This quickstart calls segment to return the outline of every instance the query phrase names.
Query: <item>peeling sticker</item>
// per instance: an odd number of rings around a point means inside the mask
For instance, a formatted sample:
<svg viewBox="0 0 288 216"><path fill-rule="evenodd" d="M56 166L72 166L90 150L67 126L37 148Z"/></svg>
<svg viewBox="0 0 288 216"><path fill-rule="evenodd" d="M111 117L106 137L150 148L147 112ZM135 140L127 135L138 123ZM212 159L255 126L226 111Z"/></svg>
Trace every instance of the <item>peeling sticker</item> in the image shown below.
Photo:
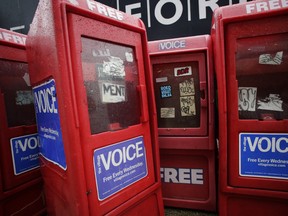
<svg viewBox="0 0 288 216"><path fill-rule="evenodd" d="M101 90L102 96L102 102L105 103L116 103L123 102L126 100L125 95L125 85L120 85L112 83L107 83L103 82L101 86L102 92Z"/></svg>
<svg viewBox="0 0 288 216"><path fill-rule="evenodd" d="M259 56L259 64L276 65L280 65L282 62L283 55L283 51L280 51L276 53L275 56L274 56L270 54L263 54Z"/></svg>
<svg viewBox="0 0 288 216"><path fill-rule="evenodd" d="M180 97L181 116L192 116L196 115L195 101L195 97L193 96L183 96L185 97Z"/></svg>
<svg viewBox="0 0 288 216"><path fill-rule="evenodd" d="M264 98L266 99L261 99L257 101L258 109L263 110L279 111L283 111L282 106L283 102L280 97L279 94L269 94L269 97Z"/></svg>
<svg viewBox="0 0 288 216"><path fill-rule="evenodd" d="M156 78L156 83L167 82L168 80L168 78L166 77L162 77L160 78Z"/></svg>
<svg viewBox="0 0 288 216"><path fill-rule="evenodd" d="M100 69L100 76L107 76L111 77L124 78L125 76L124 64L123 60L118 57L115 57L111 56L107 58L110 60L108 61L104 61L103 64L103 68L102 72Z"/></svg>
<svg viewBox="0 0 288 216"><path fill-rule="evenodd" d="M184 67L174 68L174 75L175 77L184 76L192 75L192 70L191 66L188 66Z"/></svg>
<svg viewBox="0 0 288 216"><path fill-rule="evenodd" d="M168 98L172 97L172 87L169 85L165 85L167 86L160 86L161 98Z"/></svg>
<svg viewBox="0 0 288 216"><path fill-rule="evenodd" d="M238 110L241 111L254 111L256 110L256 106L257 88L255 87L238 87Z"/></svg>
<svg viewBox="0 0 288 216"><path fill-rule="evenodd" d="M160 117L163 118L175 118L175 108L173 107L171 108L161 108L160 111Z"/></svg>
<svg viewBox="0 0 288 216"><path fill-rule="evenodd" d="M26 72L22 78L23 78L27 86L31 86L29 74Z"/></svg>
<svg viewBox="0 0 288 216"><path fill-rule="evenodd" d="M194 80L192 77L191 79L187 80L183 81L185 82L179 83L180 96L184 96L195 95Z"/></svg>

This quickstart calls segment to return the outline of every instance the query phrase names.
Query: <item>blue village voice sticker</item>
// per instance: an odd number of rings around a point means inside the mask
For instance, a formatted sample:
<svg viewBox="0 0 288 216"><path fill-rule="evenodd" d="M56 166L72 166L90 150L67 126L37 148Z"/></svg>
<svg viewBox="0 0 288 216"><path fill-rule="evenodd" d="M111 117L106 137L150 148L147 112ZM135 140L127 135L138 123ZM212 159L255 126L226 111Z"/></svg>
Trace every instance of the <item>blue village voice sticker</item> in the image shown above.
<svg viewBox="0 0 288 216"><path fill-rule="evenodd" d="M96 180L96 185L98 193L98 199L101 201L107 198L129 186L143 178L147 176L146 152L144 142L142 136L121 142L105 147L98 149L94 150L94 169Z"/></svg>
<svg viewBox="0 0 288 216"><path fill-rule="evenodd" d="M56 90L55 79L48 80L49 81L37 86L33 88L33 92L34 96L36 117L38 130L39 140L39 144L40 154L47 160L55 164L61 168L65 170L67 169L66 160L64 149L64 144L63 144L61 128L60 123L60 119L58 111L58 104L56 94Z"/></svg>
<svg viewBox="0 0 288 216"><path fill-rule="evenodd" d="M31 134L29 135L28 135L17 137L10 139L11 150L12 156L13 166L14 170L14 174L17 175L24 173L39 167L40 166L39 161L39 157L38 138L38 134Z"/></svg>
<svg viewBox="0 0 288 216"><path fill-rule="evenodd" d="M288 179L288 134L266 133L239 133L239 172L240 176L246 176L267 178Z"/></svg>
<svg viewBox="0 0 288 216"><path fill-rule="evenodd" d="M172 97L172 87L170 85L166 85L164 86L160 86L161 98L168 98Z"/></svg>

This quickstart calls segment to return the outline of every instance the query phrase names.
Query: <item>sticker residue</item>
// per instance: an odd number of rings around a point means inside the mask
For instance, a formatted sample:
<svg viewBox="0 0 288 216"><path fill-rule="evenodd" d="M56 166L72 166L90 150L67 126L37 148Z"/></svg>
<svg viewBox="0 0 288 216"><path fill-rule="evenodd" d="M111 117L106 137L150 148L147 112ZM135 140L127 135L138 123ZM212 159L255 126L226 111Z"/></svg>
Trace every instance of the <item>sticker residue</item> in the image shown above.
<svg viewBox="0 0 288 216"><path fill-rule="evenodd" d="M168 78L166 77L159 77L161 78L156 78L156 83L167 82L168 80Z"/></svg>
<svg viewBox="0 0 288 216"><path fill-rule="evenodd" d="M171 108L161 108L160 111L160 117L163 118L175 118L175 108L173 107Z"/></svg>
<svg viewBox="0 0 288 216"><path fill-rule="evenodd" d="M32 92L32 90L19 90L21 91L16 91L16 96L15 101L16 99L16 105L26 105L33 104L34 102L34 98Z"/></svg>

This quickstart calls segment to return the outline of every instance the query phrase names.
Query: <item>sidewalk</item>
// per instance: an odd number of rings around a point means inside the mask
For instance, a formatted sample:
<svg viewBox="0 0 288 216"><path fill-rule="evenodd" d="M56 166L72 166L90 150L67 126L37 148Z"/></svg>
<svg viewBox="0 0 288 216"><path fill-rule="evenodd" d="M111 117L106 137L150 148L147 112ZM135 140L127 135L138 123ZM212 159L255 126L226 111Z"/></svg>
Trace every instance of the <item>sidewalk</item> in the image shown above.
<svg viewBox="0 0 288 216"><path fill-rule="evenodd" d="M213 213L209 212L201 211L187 209L173 208L169 207L165 207L165 216L215 216L219 215L217 213Z"/></svg>

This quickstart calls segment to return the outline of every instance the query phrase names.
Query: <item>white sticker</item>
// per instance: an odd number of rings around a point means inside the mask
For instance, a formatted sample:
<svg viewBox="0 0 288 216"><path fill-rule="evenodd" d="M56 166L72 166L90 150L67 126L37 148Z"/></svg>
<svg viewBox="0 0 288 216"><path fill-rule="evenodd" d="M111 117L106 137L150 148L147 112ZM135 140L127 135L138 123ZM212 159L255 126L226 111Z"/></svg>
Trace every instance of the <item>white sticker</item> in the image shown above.
<svg viewBox="0 0 288 216"><path fill-rule="evenodd" d="M282 51L275 53L275 56L270 54L263 54L259 56L259 64L276 65L280 65L282 63L283 55L283 51Z"/></svg>
<svg viewBox="0 0 288 216"><path fill-rule="evenodd" d="M180 97L180 104L181 112L181 116L192 116L196 115L195 101L195 97L193 96L187 96L183 97Z"/></svg>
<svg viewBox="0 0 288 216"><path fill-rule="evenodd" d="M241 111L254 111L256 110L256 106L257 88L255 87L238 87L238 110Z"/></svg>
<svg viewBox="0 0 288 216"><path fill-rule="evenodd" d="M184 76L192 75L192 70L191 66L186 66L184 67L174 68L174 75L175 77Z"/></svg>
<svg viewBox="0 0 288 216"><path fill-rule="evenodd" d="M175 118L175 109L174 107L172 108L161 108L160 111L161 113L160 114L161 118Z"/></svg>
<svg viewBox="0 0 288 216"><path fill-rule="evenodd" d="M116 103L123 102L126 100L125 95L125 87L124 85L120 85L112 83L102 83L102 87L101 85L102 91L102 102L105 103Z"/></svg>
<svg viewBox="0 0 288 216"><path fill-rule="evenodd" d="M128 62L133 62L134 61L133 54L128 52L125 52L126 60Z"/></svg>
<svg viewBox="0 0 288 216"><path fill-rule="evenodd" d="M264 99L258 100L257 103L258 107L257 108L261 110L281 111L283 111L282 106L283 102L278 94L269 94L269 97L267 97Z"/></svg>
<svg viewBox="0 0 288 216"><path fill-rule="evenodd" d="M190 80L186 80L183 82L179 83L180 96L196 95L195 94L194 84L194 80L192 77Z"/></svg>
<svg viewBox="0 0 288 216"><path fill-rule="evenodd" d="M167 82L168 80L168 78L166 77L159 77L161 78L156 78L156 83Z"/></svg>
<svg viewBox="0 0 288 216"><path fill-rule="evenodd" d="M102 71L104 75L112 77L124 78L125 76L124 64L123 60L118 57L109 56L109 61L106 62L105 60L103 63L103 71Z"/></svg>

